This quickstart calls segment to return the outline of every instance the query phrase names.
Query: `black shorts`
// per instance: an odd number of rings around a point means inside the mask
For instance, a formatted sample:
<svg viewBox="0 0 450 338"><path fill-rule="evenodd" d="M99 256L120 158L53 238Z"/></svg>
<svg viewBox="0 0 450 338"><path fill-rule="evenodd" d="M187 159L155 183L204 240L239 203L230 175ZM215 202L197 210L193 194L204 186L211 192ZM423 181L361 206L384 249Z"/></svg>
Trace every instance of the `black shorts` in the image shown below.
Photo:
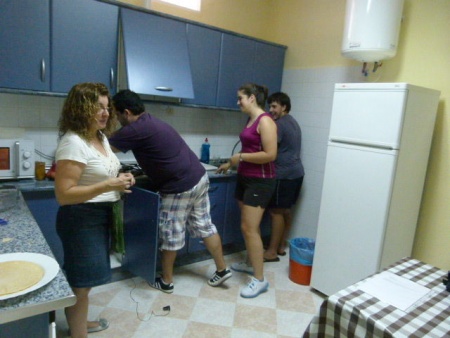
<svg viewBox="0 0 450 338"><path fill-rule="evenodd" d="M283 209L288 209L292 207L296 202L299 196L303 181L303 177L295 179L283 179L277 180L276 184L276 188L273 196L269 204L269 208L276 209L276 208Z"/></svg>
<svg viewBox="0 0 450 338"><path fill-rule="evenodd" d="M243 204L255 207L259 207L266 208L268 205L271 199L275 189L276 179L274 178L262 178L246 177L238 174L235 194L235 198L238 200L243 202Z"/></svg>

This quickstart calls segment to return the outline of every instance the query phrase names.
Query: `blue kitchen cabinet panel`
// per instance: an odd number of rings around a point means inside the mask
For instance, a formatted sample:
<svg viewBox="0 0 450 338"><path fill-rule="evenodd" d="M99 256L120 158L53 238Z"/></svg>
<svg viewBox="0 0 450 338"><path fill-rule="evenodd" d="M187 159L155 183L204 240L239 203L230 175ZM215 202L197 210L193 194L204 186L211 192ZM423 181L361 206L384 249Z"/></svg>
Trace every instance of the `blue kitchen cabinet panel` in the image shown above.
<svg viewBox="0 0 450 338"><path fill-rule="evenodd" d="M222 44L220 60L220 67L218 89L217 106L234 109L238 109L237 102L237 92L240 86L248 82L252 82L253 78L253 61L255 53L255 41L253 40L242 37L224 33L222 35Z"/></svg>
<svg viewBox="0 0 450 338"><path fill-rule="evenodd" d="M183 100L184 103L208 106L216 106L219 69L221 42L222 33L216 30L191 24L187 24L187 34L191 69L192 73L192 78L194 93L194 99L189 99Z"/></svg>
<svg viewBox="0 0 450 338"><path fill-rule="evenodd" d="M31 191L22 191L22 195L30 211L35 219L43 234L59 265L62 267L64 259L64 253L61 241L56 231L56 218L59 207L59 205L56 200L55 194L53 190L35 190Z"/></svg>
<svg viewBox="0 0 450 338"><path fill-rule="evenodd" d="M101 82L107 85L113 94L115 91L115 74L117 69L118 7L110 4L89 0L56 0L52 1L44 0L17 0L13 1L5 0L0 0L0 28L2 32L0 36L0 87L28 90L67 93L74 84L82 82Z"/></svg>
<svg viewBox="0 0 450 338"><path fill-rule="evenodd" d="M49 328L50 318L51 318L49 313L44 313L37 315L33 316L10 322L6 323L0 325L0 337L3 338L46 338L51 337Z"/></svg>
<svg viewBox="0 0 450 338"><path fill-rule="evenodd" d="M282 75L283 71L285 54L286 48L265 43L259 42L255 42L256 46L253 70L253 82L267 87L269 91L269 94L280 91L281 89Z"/></svg>
<svg viewBox="0 0 450 338"><path fill-rule="evenodd" d="M121 7L121 17L126 73L129 89L141 94L193 99L194 95L192 82L185 22L172 19L144 12L137 11Z"/></svg>
<svg viewBox="0 0 450 338"><path fill-rule="evenodd" d="M50 17L49 0L37 0L0 0L0 87L42 91L48 91L50 88L49 71L50 63Z"/></svg>
<svg viewBox="0 0 450 338"><path fill-rule="evenodd" d="M132 187L132 193L125 195L123 210L124 224L125 252L123 263L123 268L133 274L153 283L156 276L156 269L158 246L158 222L159 216L160 196L153 192L139 188Z"/></svg>
<svg viewBox="0 0 450 338"><path fill-rule="evenodd" d="M234 109L238 109L237 102L237 91L241 85L250 82L266 86L270 93L280 91L283 71L285 52L286 48L284 46L267 43L239 36L223 33L222 47L221 52L217 106Z"/></svg>
<svg viewBox="0 0 450 338"><path fill-rule="evenodd" d="M242 235L241 228L241 224L240 209L237 201L235 197L236 180L236 176L229 179L227 187L226 201L225 220L225 225L223 235L223 244L237 244L244 243L244 239Z"/></svg>
<svg viewBox="0 0 450 338"><path fill-rule="evenodd" d="M270 237L271 231L271 220L270 213L268 209L265 210L260 226L261 234L262 239L263 238L267 238Z"/></svg>
<svg viewBox="0 0 450 338"><path fill-rule="evenodd" d="M210 212L212 220L217 229L219 236L222 238L225 224L225 209L227 189L227 180L216 179L211 181L210 186L208 192L210 203ZM193 252L201 250L205 250L206 248L201 238L192 238L189 236L187 236L188 240L188 253Z"/></svg>
<svg viewBox="0 0 450 338"><path fill-rule="evenodd" d="M53 92L67 93L73 85L83 82L103 82L109 89L114 94L116 85L115 81L117 66L118 42L118 14L119 10L117 6L92 0L58 0L52 2L52 24L51 28L52 38L51 88Z"/></svg>

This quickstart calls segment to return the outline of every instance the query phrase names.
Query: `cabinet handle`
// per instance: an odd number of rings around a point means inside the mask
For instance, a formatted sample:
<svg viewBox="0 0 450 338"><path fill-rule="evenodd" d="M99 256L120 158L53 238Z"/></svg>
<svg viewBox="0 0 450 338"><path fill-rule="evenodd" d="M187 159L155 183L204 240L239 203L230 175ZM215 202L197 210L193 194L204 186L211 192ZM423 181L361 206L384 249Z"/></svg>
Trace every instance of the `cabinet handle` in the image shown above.
<svg viewBox="0 0 450 338"><path fill-rule="evenodd" d="M110 73L110 88L114 88L115 84L115 79L114 70L115 69L111 68Z"/></svg>
<svg viewBox="0 0 450 338"><path fill-rule="evenodd" d="M45 82L46 68L45 63L45 59L41 59L41 81L44 82Z"/></svg>
<svg viewBox="0 0 450 338"><path fill-rule="evenodd" d="M173 88L169 87L161 86L156 86L155 89L159 91L164 91L166 92L173 91Z"/></svg>

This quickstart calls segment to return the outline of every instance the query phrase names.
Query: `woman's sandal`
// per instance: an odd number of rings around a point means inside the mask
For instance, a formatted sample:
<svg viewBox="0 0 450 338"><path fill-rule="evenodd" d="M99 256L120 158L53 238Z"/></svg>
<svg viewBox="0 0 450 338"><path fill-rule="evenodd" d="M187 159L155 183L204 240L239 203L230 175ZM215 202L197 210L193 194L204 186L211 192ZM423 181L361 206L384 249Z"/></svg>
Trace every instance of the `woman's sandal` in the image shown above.
<svg viewBox="0 0 450 338"><path fill-rule="evenodd" d="M98 321L99 325L94 327L91 327L87 329L88 333L92 333L102 331L108 328L109 326L109 321L104 318L100 318Z"/></svg>

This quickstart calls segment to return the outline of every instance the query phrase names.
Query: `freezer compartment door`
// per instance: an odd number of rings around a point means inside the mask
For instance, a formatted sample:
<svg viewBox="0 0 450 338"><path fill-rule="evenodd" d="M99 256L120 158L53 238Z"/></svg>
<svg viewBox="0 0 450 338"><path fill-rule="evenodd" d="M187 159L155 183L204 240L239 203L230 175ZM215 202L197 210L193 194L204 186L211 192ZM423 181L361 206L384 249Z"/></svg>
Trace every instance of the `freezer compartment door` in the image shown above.
<svg viewBox="0 0 450 338"><path fill-rule="evenodd" d="M334 95L330 129L330 140L335 141L351 143L391 149L399 149L400 140L407 94L407 89L387 90L352 90L336 90Z"/></svg>
<svg viewBox="0 0 450 338"><path fill-rule="evenodd" d="M311 286L326 295L330 295L378 271L380 256L384 239L385 227L388 216L392 185L397 156L397 151L368 150L360 147L329 145L327 155L324 182L322 194L315 250L313 264Z"/></svg>

